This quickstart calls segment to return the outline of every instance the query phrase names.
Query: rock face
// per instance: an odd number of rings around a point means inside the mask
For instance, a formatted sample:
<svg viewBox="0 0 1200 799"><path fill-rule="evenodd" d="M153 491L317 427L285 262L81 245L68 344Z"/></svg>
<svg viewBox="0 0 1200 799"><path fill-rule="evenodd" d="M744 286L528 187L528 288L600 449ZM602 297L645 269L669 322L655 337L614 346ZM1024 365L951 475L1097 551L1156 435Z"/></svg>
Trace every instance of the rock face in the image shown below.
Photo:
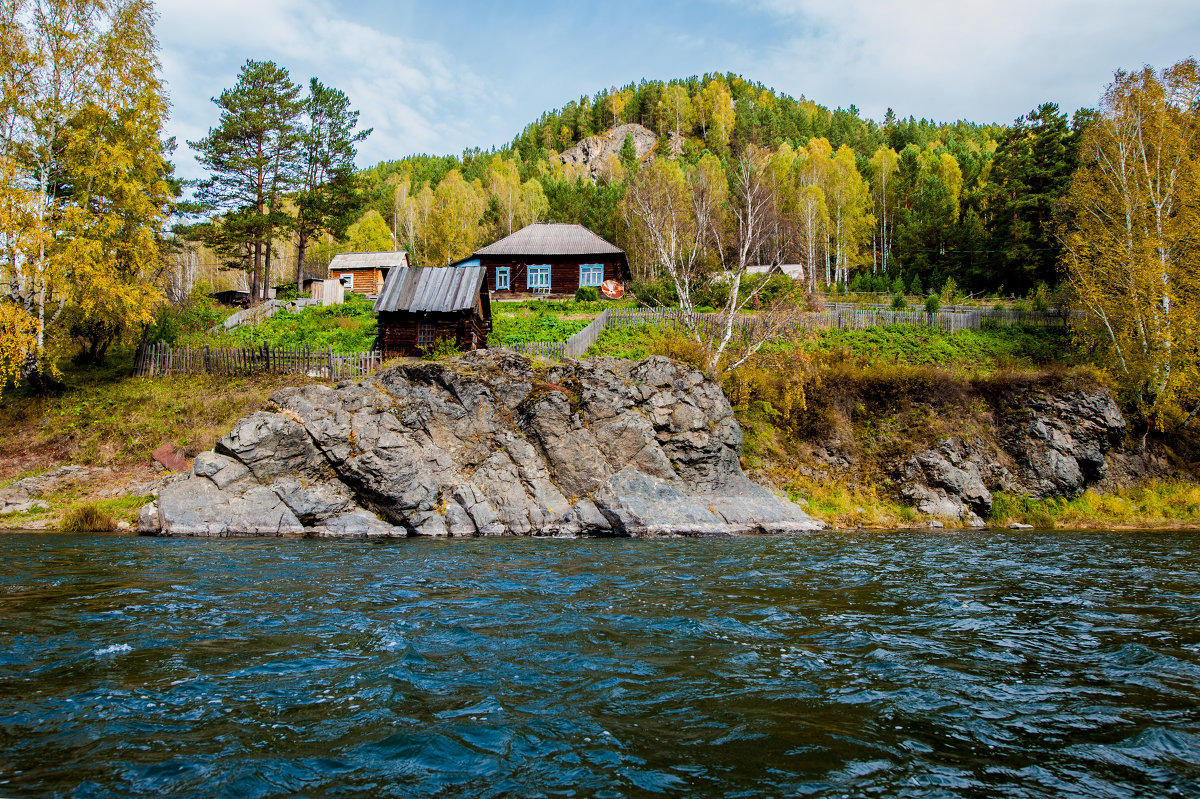
<svg viewBox="0 0 1200 799"><path fill-rule="evenodd" d="M896 469L901 496L923 513L957 518L972 526L982 526L991 510L992 496L987 486L1035 498L1076 497L1090 486L1100 484L1107 476L1106 458L1125 432L1125 422L1109 391L1103 388L1056 393L1035 387L1004 398L995 412L995 448L973 438L946 438L936 447L915 454Z"/></svg>
<svg viewBox="0 0 1200 799"><path fill-rule="evenodd" d="M640 162L651 152L657 143L658 137L650 130L639 124L633 123L615 127L603 134L585 138L562 153L560 157L563 163L573 165L584 165L594 177L603 170L610 156L617 157L623 147L626 135L632 135L637 158Z"/></svg>
<svg viewBox="0 0 1200 799"><path fill-rule="evenodd" d="M797 506L748 480L740 470L741 431L720 388L690 368L657 356L638 363L609 358L567 363L538 376L527 358L502 351L477 351L451 361L398 366L365 380L285 389L272 396L274 410L247 415L212 451L196 457L191 478L165 487L156 501L142 509L138 529L147 534L218 536L259 535L377 536L574 535L636 536L798 532L825 527Z"/></svg>

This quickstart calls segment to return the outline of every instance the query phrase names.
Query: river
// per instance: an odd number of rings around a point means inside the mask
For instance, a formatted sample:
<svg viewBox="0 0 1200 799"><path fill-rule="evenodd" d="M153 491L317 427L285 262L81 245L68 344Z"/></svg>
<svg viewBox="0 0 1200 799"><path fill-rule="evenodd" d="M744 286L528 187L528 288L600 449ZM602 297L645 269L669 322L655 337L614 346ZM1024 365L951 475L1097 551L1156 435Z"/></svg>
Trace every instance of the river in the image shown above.
<svg viewBox="0 0 1200 799"><path fill-rule="evenodd" d="M1200 533L1006 532L845 533L728 540L567 540L477 539L445 541L179 540L118 536L0 535L0 797L417 795L1087 797L1200 795Z"/></svg>

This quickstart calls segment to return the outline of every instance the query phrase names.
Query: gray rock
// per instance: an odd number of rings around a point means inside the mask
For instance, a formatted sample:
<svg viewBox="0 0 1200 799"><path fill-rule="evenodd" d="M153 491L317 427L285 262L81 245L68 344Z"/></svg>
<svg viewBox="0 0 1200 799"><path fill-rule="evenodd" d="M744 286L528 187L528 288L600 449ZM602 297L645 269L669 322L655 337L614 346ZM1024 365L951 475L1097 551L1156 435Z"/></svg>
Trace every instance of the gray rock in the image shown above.
<svg viewBox="0 0 1200 799"><path fill-rule="evenodd" d="M741 431L720 388L691 368L658 356L636 364L612 358L565 362L538 376L527 358L503 351L480 351L449 361L406 364L356 382L283 389L271 397L275 410L249 414L218 444L217 451L197 456L189 479L162 488L157 506L145 510L145 531L173 535L315 534L325 536L410 535L680 535L802 531L823 527L792 503L749 481L740 470ZM382 522L362 508L370 508L387 518Z"/></svg>
<svg viewBox="0 0 1200 799"><path fill-rule="evenodd" d="M1016 522L1011 522L1008 529L1018 530L1022 530L1033 529L1033 525Z"/></svg>
<svg viewBox="0 0 1200 799"><path fill-rule="evenodd" d="M963 458L958 442L951 440L942 443L940 448L919 453L908 460L903 467L903 481L900 491L901 496L921 512L929 515L955 518L971 524L990 514L993 497L984 484L976 464Z"/></svg>

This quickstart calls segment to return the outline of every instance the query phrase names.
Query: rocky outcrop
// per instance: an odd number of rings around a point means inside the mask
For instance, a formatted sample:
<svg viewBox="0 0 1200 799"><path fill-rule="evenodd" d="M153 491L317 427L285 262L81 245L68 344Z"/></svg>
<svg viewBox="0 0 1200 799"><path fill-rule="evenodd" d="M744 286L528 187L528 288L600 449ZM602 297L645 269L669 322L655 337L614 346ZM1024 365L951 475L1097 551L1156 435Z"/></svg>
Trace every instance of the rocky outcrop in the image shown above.
<svg viewBox="0 0 1200 799"><path fill-rule="evenodd" d="M570 165L581 165L587 168L593 176L600 174L610 157L618 157L623 146L627 135L632 136L637 158L639 162L646 158L655 147L658 137L650 130L639 124L632 123L615 127L603 134L587 137L563 152L560 157L562 163Z"/></svg>
<svg viewBox="0 0 1200 799"><path fill-rule="evenodd" d="M690 368L658 356L636 363L609 357L563 364L539 375L525 357L501 351L478 351L450 361L403 365L359 381L285 389L272 396L273 409L248 415L210 452L196 456L191 478L169 485L140 513L139 530L151 534L214 536L267 535L367 536L584 535L639 536L795 532L823 528L797 506L745 478L738 464L742 433L720 388Z"/></svg>
<svg viewBox="0 0 1200 799"><path fill-rule="evenodd" d="M934 448L919 452L895 468L901 497L924 513L958 519L971 526L982 526L992 507L991 489L1038 498L1074 497L1107 478L1109 452L1120 443L1126 424L1108 389L1100 388L1055 393L1043 387L1033 387L1000 397L993 413L994 441L984 442L977 438L955 437L944 439Z"/></svg>
<svg viewBox="0 0 1200 799"><path fill-rule="evenodd" d="M94 473L99 472L99 468L76 465L67 465L37 475L19 479L0 490L0 515L7 514L27 513L47 509L50 505L42 499L75 484L84 481Z"/></svg>

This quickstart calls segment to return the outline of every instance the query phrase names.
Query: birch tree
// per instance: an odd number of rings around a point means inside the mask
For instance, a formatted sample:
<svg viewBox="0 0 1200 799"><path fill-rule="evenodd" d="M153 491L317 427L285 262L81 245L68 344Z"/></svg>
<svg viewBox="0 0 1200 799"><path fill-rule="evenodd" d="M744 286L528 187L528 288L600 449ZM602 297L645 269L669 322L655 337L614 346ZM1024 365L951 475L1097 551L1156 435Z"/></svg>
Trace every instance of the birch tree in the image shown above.
<svg viewBox="0 0 1200 799"><path fill-rule="evenodd" d="M1200 69L1192 58L1156 74L1149 67L1133 73L1118 72L1101 100L1099 116L1083 135L1079 166L1066 199L1069 220L1063 230L1064 263L1071 288L1086 317L1075 329L1084 340L1102 347L1109 355L1111 365L1151 426L1162 428L1190 425L1200 411L1200 222Z"/></svg>

